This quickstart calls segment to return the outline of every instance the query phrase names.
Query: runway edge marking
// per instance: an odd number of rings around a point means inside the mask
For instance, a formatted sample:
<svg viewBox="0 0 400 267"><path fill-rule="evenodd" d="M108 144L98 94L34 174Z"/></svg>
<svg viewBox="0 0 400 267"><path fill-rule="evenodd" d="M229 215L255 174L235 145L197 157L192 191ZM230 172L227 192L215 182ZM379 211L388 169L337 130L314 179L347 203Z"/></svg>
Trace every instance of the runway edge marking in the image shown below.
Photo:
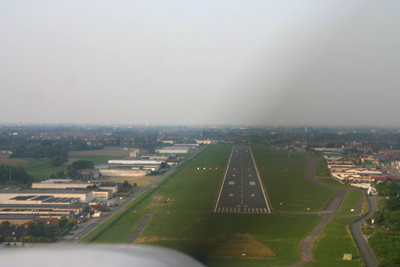
<svg viewBox="0 0 400 267"><path fill-rule="evenodd" d="M260 184L262 190L266 205L267 205L268 213L272 213L271 212L266 196L264 189L264 187L262 181L261 181L257 166L256 165L255 159L254 159L251 147L249 145L249 149L251 153L250 153L253 160L253 165L254 163L255 168Z"/></svg>
<svg viewBox="0 0 400 267"><path fill-rule="evenodd" d="M232 147L232 151L229 159L228 166L227 164L225 175L221 185L220 191L218 197L214 211L215 212L216 212L219 202L221 194L226 178L229 167L230 166L232 157L234 150L235 147Z"/></svg>

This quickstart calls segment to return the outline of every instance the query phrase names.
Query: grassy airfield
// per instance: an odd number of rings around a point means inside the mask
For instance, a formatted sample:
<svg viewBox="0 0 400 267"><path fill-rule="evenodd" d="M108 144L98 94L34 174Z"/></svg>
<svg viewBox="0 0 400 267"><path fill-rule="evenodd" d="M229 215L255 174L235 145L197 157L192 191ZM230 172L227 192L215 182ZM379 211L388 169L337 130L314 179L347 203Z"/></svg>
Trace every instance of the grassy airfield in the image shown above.
<svg viewBox="0 0 400 267"><path fill-rule="evenodd" d="M301 259L299 252L300 243L322 218L317 214L260 214L214 213L215 205L233 146L218 145L209 147L195 158L184 165L154 188L150 190L130 204L125 210L118 213L81 240L81 243L89 242L102 243L123 243L137 226L146 214L151 214L151 218L140 234L135 240L134 244L162 246L175 249L190 255L209 266L263 266L267 265L282 266L293 264ZM293 211L321 210L329 199L330 191L309 183L304 178L306 161L298 156L279 151L269 152L262 146L251 147L270 202L274 209Z"/></svg>
<svg viewBox="0 0 400 267"><path fill-rule="evenodd" d="M331 197L333 192L331 190L312 184L303 177L306 169L307 163L306 159L296 154L290 154L286 151L268 151L264 146L253 146L252 151L262 180L267 191L268 197L273 209L288 211L317 211L322 210Z"/></svg>

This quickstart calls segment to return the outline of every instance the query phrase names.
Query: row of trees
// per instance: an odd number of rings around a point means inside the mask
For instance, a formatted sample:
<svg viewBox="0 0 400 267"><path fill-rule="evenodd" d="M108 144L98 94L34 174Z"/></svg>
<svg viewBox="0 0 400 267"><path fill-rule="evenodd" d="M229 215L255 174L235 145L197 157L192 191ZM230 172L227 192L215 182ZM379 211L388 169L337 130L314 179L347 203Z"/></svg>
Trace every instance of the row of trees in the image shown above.
<svg viewBox="0 0 400 267"><path fill-rule="evenodd" d="M39 144L28 146L20 146L15 149L15 153L12 154L12 157L19 158L46 158L44 157L51 158L56 156L60 156L67 157L68 155L68 147L59 143L54 143L51 141L43 141Z"/></svg>
<svg viewBox="0 0 400 267"><path fill-rule="evenodd" d="M94 165L94 163L90 161L84 160L78 160L74 162L69 166L68 165L67 172L68 176L72 178L76 178L77 176L77 171L79 170L88 169L92 169Z"/></svg>
<svg viewBox="0 0 400 267"><path fill-rule="evenodd" d="M0 183L24 184L28 184L34 182L34 178L28 174L24 168L22 167L11 166L5 165L1 164L3 165L0 165Z"/></svg>
<svg viewBox="0 0 400 267"><path fill-rule="evenodd" d="M387 182L378 183L375 187L379 195L380 196L397 197L400 193L400 183L390 182L385 181Z"/></svg>
<svg viewBox="0 0 400 267"><path fill-rule="evenodd" d="M30 146L20 146L15 149L15 153L12 154L11 157L18 158L50 158L51 160L50 162L53 167L59 166L60 165L67 161L68 153L68 143L54 143L51 141L43 141L39 144L35 144Z"/></svg>
<svg viewBox="0 0 400 267"><path fill-rule="evenodd" d="M31 222L25 227L19 227L15 225L11 225L8 221L5 221L0 224L0 236L6 236L6 241L11 239L11 241L39 242L49 242L53 241L55 237L53 229L56 228L46 225L39 221L35 222ZM59 221L59 229L64 233L68 232L71 228L77 225L77 220L74 218L67 219L65 216L62 216ZM13 236L9 233L18 233L16 232L21 232ZM7 236L7 232L8 232L10 236Z"/></svg>
<svg viewBox="0 0 400 267"><path fill-rule="evenodd" d="M366 231L372 235L369 239L370 244L377 256L380 262L380 266L400 266L400 255L398 252L400 248L399 238L400 234L400 184L393 182L384 182L376 185L376 189L379 195L389 197L386 199L382 199L380 203L380 210L374 213L367 221L368 224L372 226Z"/></svg>
<svg viewBox="0 0 400 267"><path fill-rule="evenodd" d="M368 222L372 222L372 219L374 219L374 223L381 227L394 231L400 231L400 196L399 198L400 190L400 184L393 182L384 182L376 185L375 187L379 195L389 197L381 200L380 210L374 213Z"/></svg>

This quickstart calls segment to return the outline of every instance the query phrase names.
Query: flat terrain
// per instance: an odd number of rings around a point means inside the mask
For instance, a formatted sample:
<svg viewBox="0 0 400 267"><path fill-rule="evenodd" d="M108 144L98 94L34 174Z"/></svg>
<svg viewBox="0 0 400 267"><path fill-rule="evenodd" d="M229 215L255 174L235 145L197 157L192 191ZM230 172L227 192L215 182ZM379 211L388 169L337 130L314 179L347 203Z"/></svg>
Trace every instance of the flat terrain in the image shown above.
<svg viewBox="0 0 400 267"><path fill-rule="evenodd" d="M29 162L23 159L11 158L9 158L9 155L0 154L0 165L3 164L5 165L18 166L29 164Z"/></svg>
<svg viewBox="0 0 400 267"><path fill-rule="evenodd" d="M219 212L229 212L270 213L270 209L267 202L254 161L250 147L234 147L230 159L227 170L224 177L224 181L222 185L217 204L214 211Z"/></svg>
<svg viewBox="0 0 400 267"><path fill-rule="evenodd" d="M130 152L129 150L109 150L105 149L107 150L91 150L75 151L71 151L68 153L70 157L71 156L107 156L128 157Z"/></svg>
<svg viewBox="0 0 400 267"><path fill-rule="evenodd" d="M362 266L362 260L349 231L347 225L358 218L362 211L361 192L353 188L339 188L320 181L314 177L315 170L313 158L307 154L292 154L285 151L270 151L260 145L251 147L261 177L265 192L270 203L274 203L272 213L214 212L222 186L233 174L229 168L238 170L237 164L230 165L231 155L236 156L232 146L216 145L209 147L194 158L189 160L166 179L127 206L82 240L86 242L117 243L131 243L169 247L191 255L208 266L301 266L307 264L319 266ZM353 253L353 261L342 261L343 253ZM242 155L239 150L237 159L246 158L246 148L242 149ZM356 205L354 215L347 212Z"/></svg>
<svg viewBox="0 0 400 267"><path fill-rule="evenodd" d="M313 245L312 251L316 261L306 266L333 266L331 267L340 266L361 266L363 263L361 256L351 236L348 225L354 221L356 217L348 217L346 218L337 218L330 220L323 230L320 236ZM343 258L344 253L352 254L353 260L349 261L344 261Z"/></svg>
<svg viewBox="0 0 400 267"><path fill-rule="evenodd" d="M327 188L322 188L321 186L312 183L305 178L305 174L307 165L307 160L298 154L293 154L286 151L272 151L262 146L253 146L252 149L256 164L263 183L266 190L267 196L272 210L291 211L318 211L323 209L333 195L333 191Z"/></svg>
<svg viewBox="0 0 400 267"><path fill-rule="evenodd" d="M31 175L38 178L38 179L42 180L50 178L51 175L63 170L64 170L65 173L67 170L67 166L63 165L62 166L52 167L50 163L50 159L46 158L38 159L30 158L24 159L30 163L24 166L27 172Z"/></svg>
<svg viewBox="0 0 400 267"><path fill-rule="evenodd" d="M50 163L50 159L46 158L37 159L33 158L9 158L9 155L0 155L0 164L15 166L24 166L27 172L31 175L36 177L41 180L50 178L51 175L61 171L67 172L67 166L73 164L71 163L77 160L85 160L92 161L95 165L107 163L108 160L113 159L121 159L125 157L129 156L129 151L125 150L86 150L84 151L75 151L69 152L68 162L67 162L61 166L52 167Z"/></svg>
<svg viewBox="0 0 400 267"><path fill-rule="evenodd" d="M232 150L232 146L211 146L181 167L163 183L153 189L149 193L126 207L124 212L117 214L84 240L89 242L116 243L133 242L139 244L148 244L173 248L188 254L210 266L265 266L265 264L283 266L300 261L299 244L317 224L321 217L316 214L292 214L230 213L214 212L220 190ZM136 228L140 231L138 236L134 233ZM242 257L242 253L247 255Z"/></svg>
<svg viewBox="0 0 400 267"><path fill-rule="evenodd" d="M359 191L349 191L346 196L341 206L336 214L337 217L344 216L350 216L357 215L356 209L359 202L360 197L363 192Z"/></svg>

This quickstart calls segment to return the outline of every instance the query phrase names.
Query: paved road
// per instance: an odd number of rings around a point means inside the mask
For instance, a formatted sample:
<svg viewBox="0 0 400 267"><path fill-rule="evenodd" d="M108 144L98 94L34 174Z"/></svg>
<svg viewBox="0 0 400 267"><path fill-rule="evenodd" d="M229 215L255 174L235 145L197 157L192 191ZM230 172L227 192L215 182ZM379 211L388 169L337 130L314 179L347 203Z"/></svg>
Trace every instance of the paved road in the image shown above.
<svg viewBox="0 0 400 267"><path fill-rule="evenodd" d="M182 161L177 165L158 177L157 179L147 186L139 189L140 190L135 191L132 195L125 199L123 203L111 209L111 211L106 213L102 213L102 217L98 218L92 218L87 222L78 225L78 227L71 232L75 235L67 235L63 237L63 239L58 240L56 244L74 244L78 242L76 238L81 239L117 212L123 210L131 202L147 191L149 189L154 186L163 179L172 173L183 164L189 160L193 158L203 151L207 146L204 146L197 149L197 151Z"/></svg>
<svg viewBox="0 0 400 267"><path fill-rule="evenodd" d="M368 241L362 233L361 228L362 225L365 221L365 219L372 215L373 212L379 210L377 203L377 198L375 197L368 197L368 200L370 208L368 213L364 216L355 222L350 225L350 229L354 238L358 248L359 248L361 255L367 267L374 267L379 265L379 263L374 253L368 243Z"/></svg>
<svg viewBox="0 0 400 267"><path fill-rule="evenodd" d="M319 186L330 189L334 191L334 193L332 197L321 212L318 213L322 216L321 220L314 229L305 239L301 244L300 253L302 258L301 261L296 263L290 266L302 266L310 263L314 261L311 249L312 245L317 238L321 233L323 229L330 220L335 217L335 215L343 201L349 191L364 191L357 188L337 188L323 183L318 180L314 177L314 159L310 155L306 154L300 154L306 158L308 162L306 171L305 176L308 181ZM362 201L359 201L357 206L356 211L360 213L362 208ZM363 257L363 259L368 266L376 266L367 264L372 264L369 259ZM353 235L355 239L357 238L356 244L360 237ZM364 248L360 247L359 248L361 255L364 253L360 251ZM364 252L367 253L373 253L371 249L371 252ZM367 245L369 247L368 242Z"/></svg>
<svg viewBox="0 0 400 267"><path fill-rule="evenodd" d="M233 147L229 163L225 175L220 191L214 212L226 212L249 213L270 213L270 209L266 198L250 147Z"/></svg>

